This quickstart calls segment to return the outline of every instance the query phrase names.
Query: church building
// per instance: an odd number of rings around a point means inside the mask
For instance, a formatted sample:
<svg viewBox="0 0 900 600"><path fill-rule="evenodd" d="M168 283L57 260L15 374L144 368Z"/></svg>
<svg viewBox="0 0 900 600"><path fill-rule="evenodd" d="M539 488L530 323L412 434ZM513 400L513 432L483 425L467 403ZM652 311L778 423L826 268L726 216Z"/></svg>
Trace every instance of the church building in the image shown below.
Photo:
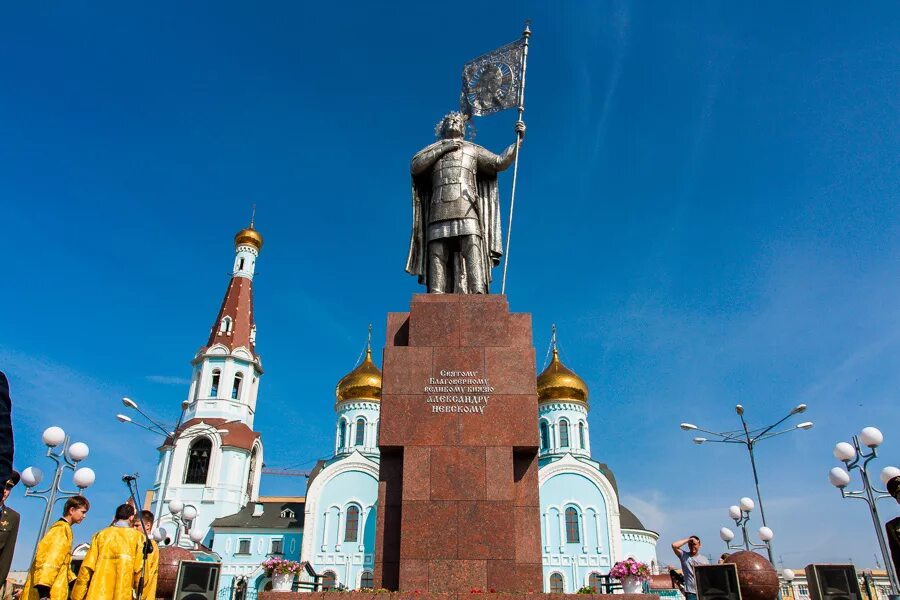
<svg viewBox="0 0 900 600"><path fill-rule="evenodd" d="M159 449L159 464L152 492L157 523L175 540L174 534L188 520L192 536L177 535L177 544L188 547L191 537L221 556L222 566L218 599L252 600L271 584L260 565L270 555L307 562L330 588L373 588L379 465L378 440L382 374L372 358L371 342L361 363L339 381L336 388L334 442L330 458L319 462L310 474L306 486L291 497L260 497L259 492L263 461L262 435L252 429L263 362L257 352L252 290L253 276L263 240L252 224L235 235L235 255L232 276L206 344L194 355L192 379L178 430ZM585 586L596 587L615 562L631 556L657 569L656 548L658 534L647 529L633 513L620 504L618 486L609 466L593 458L588 420L589 404L587 383L560 361L554 335L551 361L537 378L538 416L540 525L544 591L572 593ZM177 516L168 510L174 500Z"/></svg>

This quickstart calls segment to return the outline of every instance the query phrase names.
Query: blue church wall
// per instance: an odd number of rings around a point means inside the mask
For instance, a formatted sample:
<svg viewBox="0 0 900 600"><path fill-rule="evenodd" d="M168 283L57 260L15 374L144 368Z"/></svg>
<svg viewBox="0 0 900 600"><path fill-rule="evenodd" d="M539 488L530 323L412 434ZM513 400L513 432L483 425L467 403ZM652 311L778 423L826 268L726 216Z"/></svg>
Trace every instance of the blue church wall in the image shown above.
<svg viewBox="0 0 900 600"><path fill-rule="evenodd" d="M264 588L269 579L262 570L261 563L271 556L279 556L286 559L299 561L302 544L302 534L301 530L265 529L230 529L220 530L214 534L212 550L221 556L223 565L219 583L218 600L230 599L233 587L238 578L246 578L248 591L247 600L254 600L256 590ZM277 552L280 541L281 553Z"/></svg>

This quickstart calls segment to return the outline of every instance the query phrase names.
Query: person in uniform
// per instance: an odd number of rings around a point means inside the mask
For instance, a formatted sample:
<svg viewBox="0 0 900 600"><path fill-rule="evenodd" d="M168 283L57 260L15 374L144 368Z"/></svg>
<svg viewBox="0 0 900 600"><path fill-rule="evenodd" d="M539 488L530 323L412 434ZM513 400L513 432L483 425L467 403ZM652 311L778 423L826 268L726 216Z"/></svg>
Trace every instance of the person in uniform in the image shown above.
<svg viewBox="0 0 900 600"><path fill-rule="evenodd" d="M146 559L143 563L144 586L142 591L141 600L155 600L159 567L159 549L157 543L151 538L154 520L154 516L152 512L147 510L142 510L138 518L135 519L135 528L143 538L144 550L146 553Z"/></svg>
<svg viewBox="0 0 900 600"><path fill-rule="evenodd" d="M13 471L4 487L0 501L0 598L5 598L12 590L6 590L7 584L7 578L10 570L15 548L19 526L20 516L18 512L5 505L13 487L19 482L20 476L18 472Z"/></svg>
<svg viewBox="0 0 900 600"><path fill-rule="evenodd" d="M95 534L88 551L83 561L71 593L71 600L131 600L139 579L142 567L142 554L144 538L133 526L135 508L128 504L122 504L116 509L114 523Z"/></svg>
<svg viewBox="0 0 900 600"><path fill-rule="evenodd" d="M64 505L63 517L53 524L39 543L20 600L67 600L69 595L69 583L75 578L70 568L73 536L71 526L82 523L91 505L85 497L77 495L69 498Z"/></svg>

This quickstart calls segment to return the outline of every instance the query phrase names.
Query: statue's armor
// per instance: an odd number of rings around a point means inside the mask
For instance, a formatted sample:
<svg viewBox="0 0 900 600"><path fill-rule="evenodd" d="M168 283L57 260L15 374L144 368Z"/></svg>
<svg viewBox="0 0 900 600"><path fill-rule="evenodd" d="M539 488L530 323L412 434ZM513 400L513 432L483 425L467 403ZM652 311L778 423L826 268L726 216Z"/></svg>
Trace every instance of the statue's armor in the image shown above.
<svg viewBox="0 0 900 600"><path fill-rule="evenodd" d="M462 148L444 155L437 160L432 172L432 195L429 210L429 224L452 219L479 219L476 208L477 192L476 173L478 164L479 146L468 142L463 142Z"/></svg>

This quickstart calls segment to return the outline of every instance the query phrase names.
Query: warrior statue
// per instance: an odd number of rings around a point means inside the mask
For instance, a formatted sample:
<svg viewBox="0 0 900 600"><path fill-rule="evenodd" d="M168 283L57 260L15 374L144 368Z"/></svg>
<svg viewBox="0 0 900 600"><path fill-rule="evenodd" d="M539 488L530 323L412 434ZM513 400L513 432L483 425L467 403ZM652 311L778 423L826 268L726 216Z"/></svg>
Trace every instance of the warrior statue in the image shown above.
<svg viewBox="0 0 900 600"><path fill-rule="evenodd" d="M515 159L517 144L513 143L499 156L465 139L467 116L453 111L445 116L435 131L442 138L419 152L411 160L413 211L413 224L406 271L418 277L420 283L426 284L428 293L456 293L489 294L492 267L499 263L502 251L497 173L508 168ZM517 134L523 138L525 127L521 121L516 124Z"/></svg>

